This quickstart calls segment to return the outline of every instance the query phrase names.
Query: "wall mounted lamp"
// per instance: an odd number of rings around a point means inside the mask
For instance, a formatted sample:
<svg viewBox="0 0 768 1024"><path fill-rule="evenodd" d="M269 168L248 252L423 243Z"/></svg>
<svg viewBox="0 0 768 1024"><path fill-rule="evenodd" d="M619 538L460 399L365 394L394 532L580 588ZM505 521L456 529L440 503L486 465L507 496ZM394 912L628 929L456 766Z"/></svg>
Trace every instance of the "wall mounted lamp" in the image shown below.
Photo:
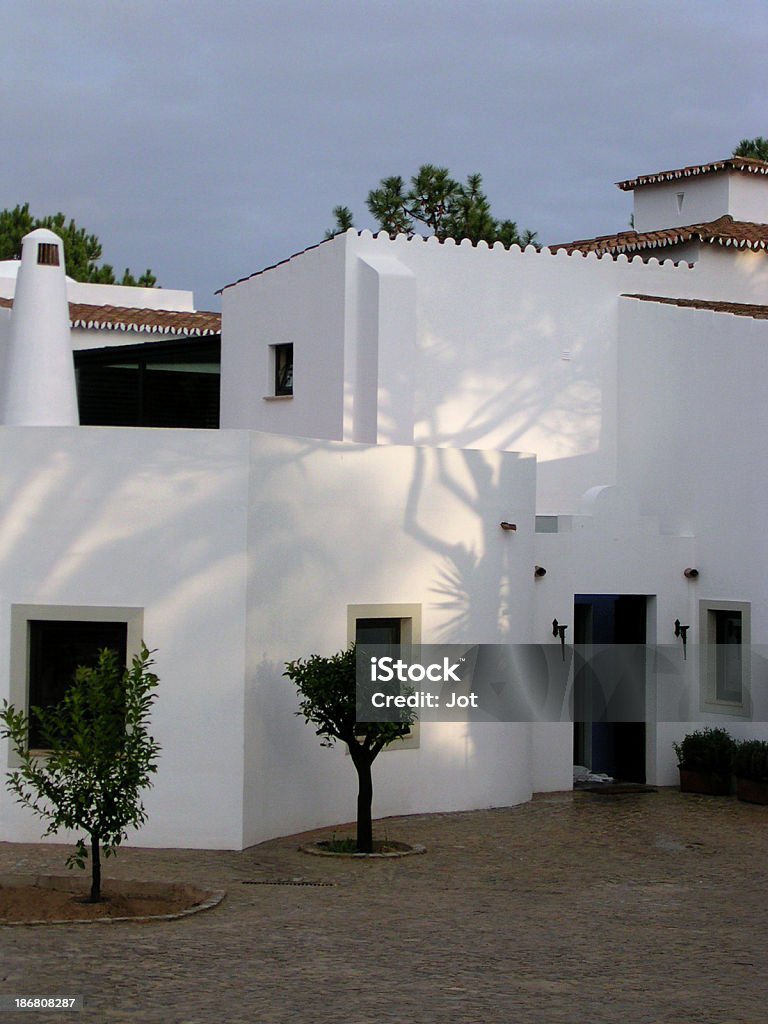
<svg viewBox="0 0 768 1024"><path fill-rule="evenodd" d="M562 658L565 662L565 636L568 626L560 624L555 617L552 624L552 632L554 637L559 637L561 644Z"/></svg>
<svg viewBox="0 0 768 1024"><path fill-rule="evenodd" d="M501 528L506 531L517 531L517 525L513 523L505 522L507 521L503 521L499 524Z"/></svg>
<svg viewBox="0 0 768 1024"><path fill-rule="evenodd" d="M682 625L679 619L676 619L674 626L674 634L676 638L680 638L682 642L684 660L687 660L686 648L687 642L687 634L690 627L689 625Z"/></svg>
<svg viewBox="0 0 768 1024"><path fill-rule="evenodd" d="M695 568L689 567L684 570L684 576L689 579L694 579L698 578L699 574L699 570Z"/></svg>
<svg viewBox="0 0 768 1024"><path fill-rule="evenodd" d="M536 565L534 570L534 574L535 578L541 578L545 576L547 572L546 568L542 566Z"/></svg>

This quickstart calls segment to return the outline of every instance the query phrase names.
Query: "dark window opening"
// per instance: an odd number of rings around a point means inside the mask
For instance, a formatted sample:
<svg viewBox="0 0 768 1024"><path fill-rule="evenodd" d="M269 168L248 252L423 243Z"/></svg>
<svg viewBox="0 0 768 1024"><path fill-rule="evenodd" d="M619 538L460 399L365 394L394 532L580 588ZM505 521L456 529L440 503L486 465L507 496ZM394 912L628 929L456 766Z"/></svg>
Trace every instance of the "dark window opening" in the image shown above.
<svg viewBox="0 0 768 1024"><path fill-rule="evenodd" d="M370 618L368 619L357 619L356 624L356 643L364 645L378 645L390 647L395 647L401 643L401 618Z"/></svg>
<svg viewBox="0 0 768 1024"><path fill-rule="evenodd" d="M716 689L715 695L717 700L737 703L742 701L742 611L715 609L710 613L713 617L716 648L715 673Z"/></svg>
<svg viewBox="0 0 768 1024"><path fill-rule="evenodd" d="M60 703L73 679L76 669L81 666L93 667L97 664L99 651L105 648L115 651L121 666L127 665L127 622L76 621L30 620L29 625L29 692L28 705L30 712L29 746L33 749L43 749L46 742L32 708L36 707L51 708Z"/></svg>
<svg viewBox="0 0 768 1024"><path fill-rule="evenodd" d="M367 647L373 645L379 657L393 657L397 655L402 633L402 620L398 618L369 618L356 620L355 637L356 644ZM409 727L408 734L413 731Z"/></svg>
<svg viewBox="0 0 768 1024"><path fill-rule="evenodd" d="M56 266L60 266L59 253L59 246L55 243L38 243L37 256L37 261L38 265Z"/></svg>
<svg viewBox="0 0 768 1024"><path fill-rule="evenodd" d="M274 345L275 371L275 396L281 396L293 395L293 343Z"/></svg>
<svg viewBox="0 0 768 1024"><path fill-rule="evenodd" d="M80 423L84 425L196 428L215 429L220 425L220 336L203 337L75 352Z"/></svg>

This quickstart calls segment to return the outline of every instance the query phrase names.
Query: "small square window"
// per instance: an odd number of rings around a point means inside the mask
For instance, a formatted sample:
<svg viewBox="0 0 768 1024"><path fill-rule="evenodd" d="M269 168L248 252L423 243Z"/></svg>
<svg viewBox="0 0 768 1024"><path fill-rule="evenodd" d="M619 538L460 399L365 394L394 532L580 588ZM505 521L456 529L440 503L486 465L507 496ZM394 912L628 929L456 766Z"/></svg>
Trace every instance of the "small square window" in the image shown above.
<svg viewBox="0 0 768 1024"><path fill-rule="evenodd" d="M9 702L30 717L29 745L34 750L44 749L44 738L31 710L35 707L53 707L62 700L78 666L95 666L101 648L115 650L121 664L126 665L141 650L143 630L143 612L142 608L124 607L57 605L15 605L11 605L10 684ZM15 753L9 748L9 765L14 768L18 764Z"/></svg>
<svg viewBox="0 0 768 1024"><path fill-rule="evenodd" d="M127 624L122 622L62 621L30 620L29 625L29 697L30 719L29 746L34 749L42 749L45 744L33 707L52 708L61 702L79 666L93 667L97 664L100 651L105 648L114 650L122 667L127 663Z"/></svg>
<svg viewBox="0 0 768 1024"><path fill-rule="evenodd" d="M274 360L274 396L293 396L293 343L287 343L273 346Z"/></svg>

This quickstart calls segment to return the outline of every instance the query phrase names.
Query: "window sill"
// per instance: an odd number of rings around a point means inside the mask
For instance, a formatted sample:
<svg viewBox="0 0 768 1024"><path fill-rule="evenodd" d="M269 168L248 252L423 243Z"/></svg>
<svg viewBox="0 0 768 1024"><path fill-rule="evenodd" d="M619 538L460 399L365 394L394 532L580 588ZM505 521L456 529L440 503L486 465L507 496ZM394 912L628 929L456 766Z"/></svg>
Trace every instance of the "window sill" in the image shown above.
<svg viewBox="0 0 768 1024"><path fill-rule="evenodd" d="M734 702L722 701L711 699L710 700L704 699L701 704L701 711L704 713L726 715L735 717L750 718L750 712L748 706L741 702Z"/></svg>
<svg viewBox="0 0 768 1024"><path fill-rule="evenodd" d="M274 402L289 401L293 399L294 395L265 395L262 400L269 402Z"/></svg>

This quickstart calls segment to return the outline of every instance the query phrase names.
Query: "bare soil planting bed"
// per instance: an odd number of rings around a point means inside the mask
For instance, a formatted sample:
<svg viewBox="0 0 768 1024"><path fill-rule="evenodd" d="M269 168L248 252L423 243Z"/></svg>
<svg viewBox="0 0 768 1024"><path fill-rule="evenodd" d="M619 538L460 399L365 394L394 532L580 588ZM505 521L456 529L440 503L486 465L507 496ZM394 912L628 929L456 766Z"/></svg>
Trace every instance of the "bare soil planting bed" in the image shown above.
<svg viewBox="0 0 768 1024"><path fill-rule="evenodd" d="M96 903L87 902L90 883L82 877L30 876L0 876L0 924L55 922L69 922L162 917L205 909L220 901L224 894L208 891L184 884L143 882L110 879L102 884L103 901Z"/></svg>

